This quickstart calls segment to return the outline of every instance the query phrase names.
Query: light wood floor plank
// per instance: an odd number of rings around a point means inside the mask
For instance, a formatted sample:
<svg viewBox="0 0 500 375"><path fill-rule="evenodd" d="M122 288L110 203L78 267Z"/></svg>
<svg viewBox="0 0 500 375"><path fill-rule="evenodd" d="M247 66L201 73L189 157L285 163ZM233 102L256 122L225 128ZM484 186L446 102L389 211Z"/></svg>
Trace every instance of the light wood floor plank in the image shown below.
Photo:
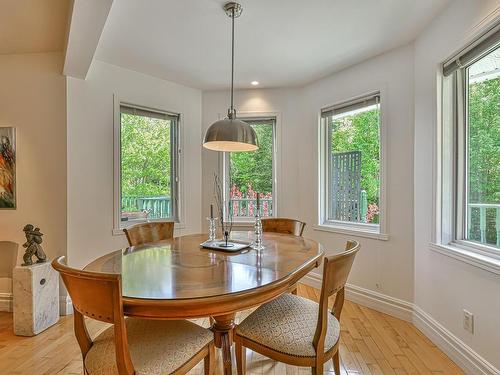
<svg viewBox="0 0 500 375"><path fill-rule="evenodd" d="M419 374L436 375L440 374L461 375L465 374L426 337L411 324L346 300L341 319L341 340L340 345L341 375L408 375ZM0 312L0 375L82 375L82 365L81 354L73 333L73 320L71 316L61 318L60 322L38 336L29 338L15 336L12 332L12 314ZM275 362L257 353L247 350L247 375L299 375L310 374L310 369L297 367ZM319 301L319 290L300 284L298 288L298 294L315 301ZM87 321L90 334L94 337L104 330L108 325L88 319ZM190 375L202 375L204 370L201 362L191 371ZM324 375L334 375L332 363L330 360L324 367ZM222 374L221 353L217 352L216 374ZM192 320L197 324L208 327L209 322L208 318ZM240 321L251 312L247 311L239 314L236 320Z"/></svg>

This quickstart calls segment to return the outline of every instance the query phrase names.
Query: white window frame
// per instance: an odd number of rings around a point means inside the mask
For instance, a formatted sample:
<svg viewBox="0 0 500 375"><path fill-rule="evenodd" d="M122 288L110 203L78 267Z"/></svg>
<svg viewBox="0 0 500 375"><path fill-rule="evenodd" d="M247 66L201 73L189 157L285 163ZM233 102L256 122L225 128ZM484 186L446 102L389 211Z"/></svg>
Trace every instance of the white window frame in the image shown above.
<svg viewBox="0 0 500 375"><path fill-rule="evenodd" d="M319 111L318 116L319 129L318 136L318 163L319 169L318 173L319 179L318 184L319 188L318 213L318 224L312 227L316 230L345 234L381 240L388 240L386 216L386 185L387 163L387 120L386 115L387 102L384 87L378 89L369 91L325 106ZM380 148L380 173L379 224L359 223L342 221L328 220L328 183L329 179L328 164L328 140L329 129L328 125L322 115L324 108L341 106L347 103L359 101L377 95L380 97L380 122L379 126Z"/></svg>
<svg viewBox="0 0 500 375"><path fill-rule="evenodd" d="M126 100L114 95L113 137L113 226L112 235L124 235L123 229L139 223L150 222L156 222L174 219L176 229L184 228L184 221L183 186L183 161L182 146L183 142L182 129L182 114L177 112L161 109L151 106L140 104L133 100ZM174 182L172 185L172 207L174 218L144 219L140 219L124 222L121 221L121 107L122 105L154 112L163 113L168 115L177 117L176 131L174 139L172 143L173 156L172 161L174 170L173 174Z"/></svg>
<svg viewBox="0 0 500 375"><path fill-rule="evenodd" d="M239 119L252 121L270 119L274 119L274 130L273 134L274 138L273 155L273 217L277 217L278 215L279 200L281 195L280 193L281 169L281 113L275 112L249 112L241 111L237 113ZM230 198L230 162L229 164L230 154L224 151L219 159L219 169L222 173L222 179L224 187L224 202L228 202ZM238 226L244 226L253 225L254 219L250 217L233 217L233 225ZM221 113L218 118L222 118Z"/></svg>
<svg viewBox="0 0 500 375"><path fill-rule="evenodd" d="M458 69L449 76L445 76L442 70L438 76L438 124L436 132L436 180L434 196L435 221L430 249L494 273L500 274L500 251L498 247L469 240L466 237L467 173L467 135L468 127L467 120L468 100L467 95L468 83L467 68L486 54L484 53L473 61ZM458 55L472 46L492 29L499 28L499 24L486 26L480 36L474 38L458 53L449 58L443 66L456 59Z"/></svg>

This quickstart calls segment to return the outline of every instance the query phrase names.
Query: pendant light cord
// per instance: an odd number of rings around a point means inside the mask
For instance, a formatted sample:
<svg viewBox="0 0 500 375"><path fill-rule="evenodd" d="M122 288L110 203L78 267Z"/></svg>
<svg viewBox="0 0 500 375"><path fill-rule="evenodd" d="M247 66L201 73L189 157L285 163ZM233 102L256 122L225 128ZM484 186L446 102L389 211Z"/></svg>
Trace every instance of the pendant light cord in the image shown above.
<svg viewBox="0 0 500 375"><path fill-rule="evenodd" d="M233 6L231 13L232 12L232 39L231 60L231 87L230 108L230 117L228 118L233 118L234 114L234 104L233 100L234 82L234 28L235 10Z"/></svg>

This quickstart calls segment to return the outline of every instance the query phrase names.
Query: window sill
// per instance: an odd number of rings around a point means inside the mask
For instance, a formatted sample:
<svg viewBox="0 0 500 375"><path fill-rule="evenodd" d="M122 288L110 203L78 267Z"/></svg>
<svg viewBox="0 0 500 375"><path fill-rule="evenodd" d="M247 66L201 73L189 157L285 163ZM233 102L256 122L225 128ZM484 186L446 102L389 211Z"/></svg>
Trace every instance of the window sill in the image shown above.
<svg viewBox="0 0 500 375"><path fill-rule="evenodd" d="M389 240L389 235L385 233L381 233L364 229L358 228L354 228L346 226L319 225L314 225L313 229L317 231L322 231L343 234L349 235L386 241Z"/></svg>
<svg viewBox="0 0 500 375"><path fill-rule="evenodd" d="M454 243L446 245L441 244L429 243L429 249L439 253L464 262L490 272L500 275L500 255L498 258L464 245L454 244Z"/></svg>
<svg viewBox="0 0 500 375"><path fill-rule="evenodd" d="M127 227L123 227L121 228L113 228L112 233L113 236L119 236L124 235L126 234L122 231ZM186 228L186 225L183 223L175 223L174 226L174 231L177 230L181 230ZM138 224L142 222L137 222L133 225Z"/></svg>

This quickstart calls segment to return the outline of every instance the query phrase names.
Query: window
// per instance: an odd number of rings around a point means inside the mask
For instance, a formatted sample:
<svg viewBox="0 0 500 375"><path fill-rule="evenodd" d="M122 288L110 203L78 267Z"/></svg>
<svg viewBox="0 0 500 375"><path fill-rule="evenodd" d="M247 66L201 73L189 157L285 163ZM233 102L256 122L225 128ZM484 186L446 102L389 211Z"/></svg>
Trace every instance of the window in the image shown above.
<svg viewBox="0 0 500 375"><path fill-rule="evenodd" d="M441 202L440 242L445 244L452 243L470 246L485 250L500 248L500 27L497 25L444 65L443 94L443 121L441 155L442 164L441 181Z"/></svg>
<svg viewBox="0 0 500 375"><path fill-rule="evenodd" d="M119 201L118 206L119 227L124 227L140 221L166 219L178 221L178 137L179 115L144 108L121 103L120 107L119 130L119 175L117 179L119 186Z"/></svg>
<svg viewBox="0 0 500 375"><path fill-rule="evenodd" d="M380 93L375 93L323 109L321 114L322 140L321 157L322 161L321 184L322 191L320 224L334 226L338 225L354 227L358 229L373 232L379 232L381 209L380 195L381 187L381 132Z"/></svg>
<svg viewBox="0 0 500 375"><path fill-rule="evenodd" d="M466 209L465 234L466 239L500 247L500 105L500 47L467 68L466 73L467 82L466 87L467 112L466 125L466 171L465 182L467 186L465 204Z"/></svg>
<svg viewBox="0 0 500 375"><path fill-rule="evenodd" d="M262 217L269 217L275 215L275 152L276 144L275 140L276 126L276 118L248 118L243 120L251 125L257 134L259 149L253 152L236 152L228 153L225 157L225 163L227 194L229 198L229 206L232 214L235 221L244 221L255 216L257 194L259 194L260 202L260 212Z"/></svg>

